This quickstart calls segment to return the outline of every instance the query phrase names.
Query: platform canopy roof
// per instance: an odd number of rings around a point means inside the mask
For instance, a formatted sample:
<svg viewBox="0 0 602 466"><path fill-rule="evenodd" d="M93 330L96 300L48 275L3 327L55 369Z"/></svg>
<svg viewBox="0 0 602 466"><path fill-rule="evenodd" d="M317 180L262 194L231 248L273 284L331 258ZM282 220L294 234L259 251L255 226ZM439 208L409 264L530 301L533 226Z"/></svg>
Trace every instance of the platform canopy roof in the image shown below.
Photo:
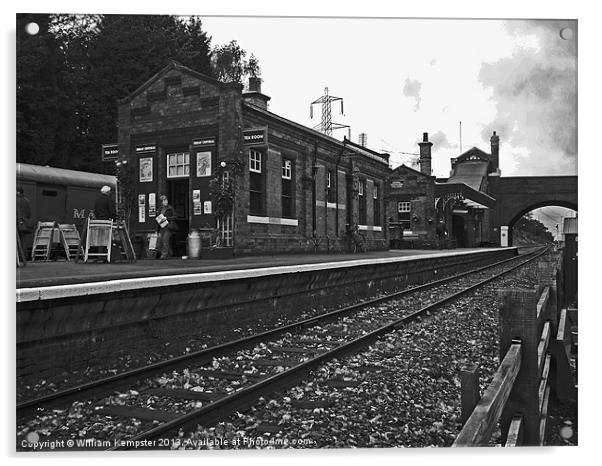
<svg viewBox="0 0 602 466"><path fill-rule="evenodd" d="M495 199L488 195L475 189L465 183L451 182L446 183L435 183L435 205L442 198L455 198L462 201L467 207L482 209L493 208L495 205Z"/></svg>
<svg viewBox="0 0 602 466"><path fill-rule="evenodd" d="M484 181L487 177L489 162L487 161L479 160L477 161L466 161L455 165L453 173L448 180L449 183L463 183L476 190L481 190Z"/></svg>

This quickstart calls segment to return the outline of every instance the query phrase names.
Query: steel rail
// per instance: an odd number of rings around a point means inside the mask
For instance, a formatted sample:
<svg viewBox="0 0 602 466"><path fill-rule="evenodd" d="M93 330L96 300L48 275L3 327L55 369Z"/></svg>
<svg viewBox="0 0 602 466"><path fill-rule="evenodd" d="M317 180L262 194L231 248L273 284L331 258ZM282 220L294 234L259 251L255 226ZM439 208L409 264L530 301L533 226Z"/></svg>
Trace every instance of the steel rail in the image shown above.
<svg viewBox="0 0 602 466"><path fill-rule="evenodd" d="M533 254L533 256L510 268L430 304L408 315L380 327L364 335L318 355L310 360L301 363L249 386L172 420L127 439L122 440L120 445L116 445L108 450L128 450L138 442L155 439L171 431L194 427L199 424L209 425L223 419L234 412L247 409L253 405L258 398L288 388L304 378L308 374L326 361L352 353L375 341L380 337L403 326L412 321L479 288L488 283L499 278L536 259L545 253L547 249Z"/></svg>
<svg viewBox="0 0 602 466"><path fill-rule="evenodd" d="M375 298L367 300L306 319L252 335L213 346L209 348L161 361L118 374L86 383L67 389L55 392L35 399L27 400L17 404L17 420L21 421L42 410L56 408L85 397L85 400L94 400L106 395L106 393L129 385L133 382L145 377L149 377L162 372L179 368L194 363L201 365L230 352L251 346L268 338L274 337L286 332L319 322L332 319L369 306L396 299L411 293L427 290L473 274L536 254L542 255L545 251L536 250L524 256L517 256L427 283Z"/></svg>

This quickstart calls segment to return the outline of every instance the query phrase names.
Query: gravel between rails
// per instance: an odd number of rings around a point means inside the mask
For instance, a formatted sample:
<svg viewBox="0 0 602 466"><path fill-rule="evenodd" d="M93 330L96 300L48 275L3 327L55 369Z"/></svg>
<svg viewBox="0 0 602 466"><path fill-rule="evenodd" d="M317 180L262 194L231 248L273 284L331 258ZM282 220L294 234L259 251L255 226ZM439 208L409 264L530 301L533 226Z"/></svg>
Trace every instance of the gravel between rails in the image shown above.
<svg viewBox="0 0 602 466"><path fill-rule="evenodd" d="M499 340L497 310L499 306L496 289L508 287L533 287L538 279L536 262L500 279L471 295L460 299L430 316L411 323L407 326L386 336L360 354L327 363L302 383L268 400L262 399L248 411L231 416L228 420L209 428L199 427L195 433L184 435L181 431L172 448L203 449L274 448L409 447L450 446L459 431L460 399L459 370L468 363L477 365L481 374L480 383L482 392L491 381L499 364L498 345ZM314 409L295 408L292 404L299 400L319 402ZM332 379L361 382L356 386L332 387Z"/></svg>

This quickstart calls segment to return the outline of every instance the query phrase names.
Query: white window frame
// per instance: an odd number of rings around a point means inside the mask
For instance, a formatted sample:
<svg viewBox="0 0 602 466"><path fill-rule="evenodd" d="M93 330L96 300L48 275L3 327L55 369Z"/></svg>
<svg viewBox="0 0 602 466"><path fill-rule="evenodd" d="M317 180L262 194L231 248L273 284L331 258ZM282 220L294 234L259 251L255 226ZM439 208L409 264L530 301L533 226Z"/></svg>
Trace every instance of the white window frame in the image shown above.
<svg viewBox="0 0 602 466"><path fill-rule="evenodd" d="M330 189L331 187L331 171L329 170L327 170L327 188Z"/></svg>
<svg viewBox="0 0 602 466"><path fill-rule="evenodd" d="M167 170L167 178L182 178L190 176L190 152L175 152L166 154ZM170 168L175 168L177 173L177 169L179 166L183 166L183 174L179 175L170 175ZM177 156L182 155L184 160L182 164L177 164ZM170 164L170 159L175 156L176 164Z"/></svg>
<svg viewBox="0 0 602 466"><path fill-rule="evenodd" d="M282 159L282 177L283 179L292 180L292 161L287 159Z"/></svg>
<svg viewBox="0 0 602 466"><path fill-rule="evenodd" d="M261 167L262 161L262 152L255 149L250 149L249 154L249 171L257 173L262 173Z"/></svg>
<svg viewBox="0 0 602 466"><path fill-rule="evenodd" d="M402 202L398 202L398 213L404 213L411 212L411 202L407 201L400 201Z"/></svg>

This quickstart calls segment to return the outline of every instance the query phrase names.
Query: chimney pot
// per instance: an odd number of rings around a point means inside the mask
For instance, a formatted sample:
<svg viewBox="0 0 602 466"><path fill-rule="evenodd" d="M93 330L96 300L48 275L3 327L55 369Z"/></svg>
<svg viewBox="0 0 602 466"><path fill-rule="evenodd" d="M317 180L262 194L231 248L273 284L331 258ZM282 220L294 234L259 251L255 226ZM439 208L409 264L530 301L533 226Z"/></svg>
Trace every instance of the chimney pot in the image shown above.
<svg viewBox="0 0 602 466"><path fill-rule="evenodd" d="M420 148L420 156L419 160L420 166L420 171L427 176L431 176L431 149L432 143L428 141L428 133L424 131L423 136L423 142L419 142L418 144Z"/></svg>
<svg viewBox="0 0 602 466"><path fill-rule="evenodd" d="M249 77L249 92L257 92L261 93L261 78L255 77Z"/></svg>
<svg viewBox="0 0 602 466"><path fill-rule="evenodd" d="M248 91L243 93L243 97L245 101L265 110L269 109L268 108L268 102L271 98L261 92L261 78L257 77L251 76L248 82Z"/></svg>

